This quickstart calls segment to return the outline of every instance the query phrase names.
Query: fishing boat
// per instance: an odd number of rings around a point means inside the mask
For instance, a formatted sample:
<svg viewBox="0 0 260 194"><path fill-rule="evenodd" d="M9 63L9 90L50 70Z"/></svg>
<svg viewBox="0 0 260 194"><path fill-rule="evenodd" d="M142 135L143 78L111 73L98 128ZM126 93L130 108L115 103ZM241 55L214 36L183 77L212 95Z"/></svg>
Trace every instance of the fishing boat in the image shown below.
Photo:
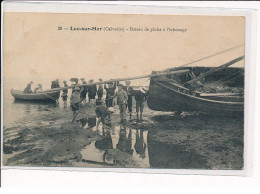
<svg viewBox="0 0 260 194"><path fill-rule="evenodd" d="M244 110L244 68L234 68L229 66L245 58L242 56L231 61L217 68L205 67L184 67L178 69L188 69L192 71L193 79L188 80L188 74L174 75L176 76L166 75L151 78L149 88L149 96L147 100L148 107L153 110L160 111L169 111L174 112L191 111L204 112L208 114L241 114Z"/></svg>
<svg viewBox="0 0 260 194"><path fill-rule="evenodd" d="M12 96L16 99L14 100L32 101L44 101L55 102L59 99L60 95L60 90L47 90L41 91L34 93L24 93L23 91L13 90L12 88L11 92Z"/></svg>

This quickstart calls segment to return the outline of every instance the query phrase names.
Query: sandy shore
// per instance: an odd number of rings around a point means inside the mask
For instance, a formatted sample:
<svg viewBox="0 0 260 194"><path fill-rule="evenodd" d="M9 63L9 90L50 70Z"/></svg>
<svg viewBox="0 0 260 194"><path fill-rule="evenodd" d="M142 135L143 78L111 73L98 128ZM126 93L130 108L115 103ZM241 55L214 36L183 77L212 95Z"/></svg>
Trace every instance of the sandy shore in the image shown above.
<svg viewBox="0 0 260 194"><path fill-rule="evenodd" d="M176 116L172 113L165 113L153 111L145 107L144 122L139 122L133 121L128 123L127 129L140 129L143 131L148 131L147 139L145 139L147 145L146 156L151 168L180 168L213 169L239 169L243 168L243 119L234 117L217 117L200 114L183 114L180 116ZM3 166L46 166L69 167L73 166L78 167L145 167L142 158L137 160L129 154L118 149L107 149L106 153L110 161L117 161L113 163L105 163L101 161L93 162L85 160L82 154L82 150L92 143L104 139L104 135L99 131L93 130L96 129L92 121L93 126L88 125L84 126L84 119L89 118L95 119L95 106L84 105L81 109L77 119L81 119L81 122L71 123L72 111L68 108L47 115L43 118L36 115L34 119L38 120L38 126L20 126L4 128ZM119 126L119 111L116 105L115 112L112 117L112 130ZM133 131L133 137L137 132ZM133 142L137 140L133 138ZM106 129L111 132L111 129ZM131 145L133 149L134 145Z"/></svg>

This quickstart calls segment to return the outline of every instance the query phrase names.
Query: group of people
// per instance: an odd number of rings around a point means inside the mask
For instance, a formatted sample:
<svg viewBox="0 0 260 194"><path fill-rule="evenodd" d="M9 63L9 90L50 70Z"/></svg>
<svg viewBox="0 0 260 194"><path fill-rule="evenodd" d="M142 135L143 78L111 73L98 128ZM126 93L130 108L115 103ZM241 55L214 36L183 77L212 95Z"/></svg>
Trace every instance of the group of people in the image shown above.
<svg viewBox="0 0 260 194"><path fill-rule="evenodd" d="M34 91L34 93L38 92L42 90L42 84L38 84L37 87L36 86L33 92L32 87L33 82L31 80L31 82L27 84L26 88L24 89L24 93L33 93Z"/></svg>
<svg viewBox="0 0 260 194"><path fill-rule="evenodd" d="M120 124L126 124L127 122L127 108L130 115L130 120L132 120L132 100L133 96L135 97L136 105L136 116L137 120L143 120L142 116L144 107L144 102L146 101L147 97L147 91L146 91L141 87L137 90L133 90L133 89L130 85L131 81L126 81L126 86L123 85L118 83L110 83L107 91L106 102L107 109L104 108L105 106L101 104L97 104L98 106L96 109L97 116L101 118L101 122L105 122L104 116L110 118L110 115L112 111L113 113L113 109L109 109L114 106L114 101L113 103L115 96L117 99L117 103L119 107L120 113ZM99 116L103 114L99 114L100 107L107 112L108 113L103 116ZM119 89L115 92L116 87ZM139 115L139 111L140 113L140 118Z"/></svg>
<svg viewBox="0 0 260 194"><path fill-rule="evenodd" d="M112 82L105 84L103 89L103 84L96 85L92 83L95 81L91 80L89 82L90 85L84 86L78 86L78 79L72 78L74 79L70 80L75 82L73 85L71 98L70 99L71 106L73 113L73 117L72 122L74 122L79 109L82 102L86 101L86 97L88 93L88 98L90 103L95 102L96 106L96 114L99 119L98 124L101 122L105 125L105 120L106 118L110 119L110 115L114 112L115 100L114 102L115 97L117 100L116 102L119 107L120 113L120 124L127 124L127 108L130 115L130 120L132 120L132 98L135 97L136 103L136 114L137 120L143 120L142 116L144 105L145 100L146 102L147 96L147 92L142 87L138 90L134 90L130 85L130 81L125 81L125 86L117 82ZM103 102L103 98L104 90L106 91L105 104ZM83 77L81 80L83 85L87 84ZM67 90L63 90L63 96L68 94ZM64 87L67 87L66 83L64 83ZM98 80L102 82L102 79Z"/></svg>
<svg viewBox="0 0 260 194"><path fill-rule="evenodd" d="M113 108L117 102L120 112L120 123L123 124L127 123L127 108L130 115L130 120L132 120L132 108L133 104L132 102L132 98L135 97L136 105L136 116L137 120L143 120L142 115L145 101L147 97L146 92L143 88L139 88L139 90L134 90L130 85L131 81L125 81L125 86L117 82L110 82L106 84L94 84L94 80L92 79L87 83L84 78L80 78L81 82L80 84L78 78L71 78L72 93L70 98L70 102L71 108L73 112L73 117L72 122L74 122L78 113L81 104L86 103L87 95L88 97L89 104L96 104L96 115L100 118L100 122L105 123L104 117L109 117L110 119L110 115L113 111ZM64 102L67 102L68 96L68 85L66 81L63 81L63 87L61 96ZM56 80L52 81L51 86L52 89L61 87L57 78ZM31 87L34 82L30 82L27 86L24 91L26 93L31 93L32 91ZM42 89L42 85L38 83L38 87L33 91L36 92ZM103 100L104 90L106 91L105 104L103 104ZM98 80L102 83L102 78ZM115 97L117 100L115 103Z"/></svg>

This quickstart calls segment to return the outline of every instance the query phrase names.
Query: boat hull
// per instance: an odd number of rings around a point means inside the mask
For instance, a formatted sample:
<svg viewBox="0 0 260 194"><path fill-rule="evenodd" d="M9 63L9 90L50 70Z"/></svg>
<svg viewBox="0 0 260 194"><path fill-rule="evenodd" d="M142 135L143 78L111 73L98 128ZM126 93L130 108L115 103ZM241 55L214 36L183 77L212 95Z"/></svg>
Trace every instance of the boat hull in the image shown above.
<svg viewBox="0 0 260 194"><path fill-rule="evenodd" d="M52 90L43 91L35 93L24 93L21 91L12 90L11 93L15 100L30 101L47 101L54 102L59 99L60 95L60 91L50 91Z"/></svg>
<svg viewBox="0 0 260 194"><path fill-rule="evenodd" d="M167 85L165 81L161 81L159 77L154 79L151 79L149 89L149 96L147 100L148 107L153 110L160 111L167 111L171 112L180 111L195 111L204 112L210 114L243 114L244 110L244 102L238 102L226 101L207 99L189 94L183 87L172 87Z"/></svg>

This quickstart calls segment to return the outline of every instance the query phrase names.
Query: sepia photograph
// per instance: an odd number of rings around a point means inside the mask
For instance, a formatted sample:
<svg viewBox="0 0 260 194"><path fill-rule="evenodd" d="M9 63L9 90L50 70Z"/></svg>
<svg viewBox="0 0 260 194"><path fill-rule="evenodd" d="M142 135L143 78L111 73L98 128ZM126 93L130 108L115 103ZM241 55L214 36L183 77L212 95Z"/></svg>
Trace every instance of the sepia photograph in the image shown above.
<svg viewBox="0 0 260 194"><path fill-rule="evenodd" d="M244 111L245 59L245 26L246 20L245 16L125 14L75 13L5 12L3 22L3 121L2 166L7 167L65 167L96 168L179 169L212 170L244 170L245 165L244 154Z"/></svg>

